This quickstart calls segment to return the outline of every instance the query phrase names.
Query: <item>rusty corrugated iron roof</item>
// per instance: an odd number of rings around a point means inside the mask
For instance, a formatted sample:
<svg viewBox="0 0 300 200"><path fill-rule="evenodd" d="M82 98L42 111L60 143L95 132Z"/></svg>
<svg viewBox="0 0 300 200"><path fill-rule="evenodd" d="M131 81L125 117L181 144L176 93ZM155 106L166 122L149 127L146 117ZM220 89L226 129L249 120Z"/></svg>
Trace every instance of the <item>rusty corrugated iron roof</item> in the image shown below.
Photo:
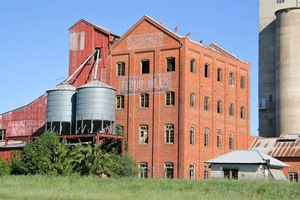
<svg viewBox="0 0 300 200"><path fill-rule="evenodd" d="M300 143L299 134L297 138L295 135L287 135L277 138L258 138L254 140L249 149L252 150L258 150L269 155L269 156L276 157L300 157Z"/></svg>

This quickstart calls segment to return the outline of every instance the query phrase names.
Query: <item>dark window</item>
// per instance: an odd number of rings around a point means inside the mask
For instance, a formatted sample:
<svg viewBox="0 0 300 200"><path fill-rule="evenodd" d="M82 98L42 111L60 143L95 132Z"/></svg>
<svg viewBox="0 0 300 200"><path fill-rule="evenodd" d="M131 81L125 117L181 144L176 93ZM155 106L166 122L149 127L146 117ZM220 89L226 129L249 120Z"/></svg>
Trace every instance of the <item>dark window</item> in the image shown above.
<svg viewBox="0 0 300 200"><path fill-rule="evenodd" d="M139 166L139 178L147 178L148 176L148 168L147 163L140 163Z"/></svg>
<svg viewBox="0 0 300 200"><path fill-rule="evenodd" d="M190 105L191 107L195 107L195 94L194 93L190 93Z"/></svg>
<svg viewBox="0 0 300 200"><path fill-rule="evenodd" d="M224 178L229 179L238 179L238 169L223 169L224 177Z"/></svg>
<svg viewBox="0 0 300 200"><path fill-rule="evenodd" d="M240 84L241 89L244 89L245 87L245 78L246 77L242 76L241 75Z"/></svg>
<svg viewBox="0 0 300 200"><path fill-rule="evenodd" d="M125 63L124 62L120 62L118 63L117 64L117 75L120 76L125 76Z"/></svg>
<svg viewBox="0 0 300 200"><path fill-rule="evenodd" d="M229 149L232 150L233 148L233 133L230 133L229 138Z"/></svg>
<svg viewBox="0 0 300 200"><path fill-rule="evenodd" d="M142 74L148 74L150 71L150 64L149 60L145 60L141 61L142 70Z"/></svg>
<svg viewBox="0 0 300 200"><path fill-rule="evenodd" d="M229 77L229 85L233 86L234 84L234 76L233 72L230 72Z"/></svg>
<svg viewBox="0 0 300 200"><path fill-rule="evenodd" d="M122 95L118 95L116 101L117 101L116 104L116 108L119 109L123 109L124 107L124 96Z"/></svg>
<svg viewBox="0 0 300 200"><path fill-rule="evenodd" d="M204 167L204 179L208 179L209 177L209 167L210 166L206 165Z"/></svg>
<svg viewBox="0 0 300 200"><path fill-rule="evenodd" d="M165 142L168 144L173 144L174 142L174 125L172 124L169 124L165 125Z"/></svg>
<svg viewBox="0 0 300 200"><path fill-rule="evenodd" d="M190 68L191 73L195 73L195 63L196 63L195 59L191 59Z"/></svg>
<svg viewBox="0 0 300 200"><path fill-rule="evenodd" d="M217 105L217 113L221 114L222 112L222 101L220 100L218 100Z"/></svg>
<svg viewBox="0 0 300 200"><path fill-rule="evenodd" d="M272 102L272 95L269 95L269 102Z"/></svg>
<svg viewBox="0 0 300 200"><path fill-rule="evenodd" d="M174 177L173 172L174 171L173 167L173 163L165 163L165 179L172 179Z"/></svg>
<svg viewBox="0 0 300 200"><path fill-rule="evenodd" d="M192 126L190 128L190 144L195 144L195 128L196 127Z"/></svg>
<svg viewBox="0 0 300 200"><path fill-rule="evenodd" d="M207 128L205 128L204 135L204 146L207 146L205 147L209 146L209 129Z"/></svg>
<svg viewBox="0 0 300 200"><path fill-rule="evenodd" d="M0 129L0 141L4 141L6 138L6 129L2 129L1 131Z"/></svg>
<svg viewBox="0 0 300 200"><path fill-rule="evenodd" d="M149 94L145 93L143 94L141 94L140 97L141 107L149 107Z"/></svg>
<svg viewBox="0 0 300 200"><path fill-rule="evenodd" d="M167 58L167 72L175 71L175 58L173 57L169 58Z"/></svg>
<svg viewBox="0 0 300 200"><path fill-rule="evenodd" d="M241 108L241 118L244 119L245 117L245 107L243 105Z"/></svg>
<svg viewBox="0 0 300 200"><path fill-rule="evenodd" d="M220 68L218 68L217 75L217 81L220 82L222 81L222 69Z"/></svg>
<svg viewBox="0 0 300 200"><path fill-rule="evenodd" d="M140 144L147 144L148 142L148 126L146 125L141 125L140 128Z"/></svg>
<svg viewBox="0 0 300 200"><path fill-rule="evenodd" d="M235 104L231 103L229 105L229 115L232 116L234 115L234 105Z"/></svg>
<svg viewBox="0 0 300 200"><path fill-rule="evenodd" d="M175 100L174 102L175 97L175 93L173 91L170 91L166 92L166 105L169 106L174 106L175 104L174 105Z"/></svg>
<svg viewBox="0 0 300 200"><path fill-rule="evenodd" d="M206 63L205 66L205 74L204 74L207 79L209 76L209 64Z"/></svg>
<svg viewBox="0 0 300 200"><path fill-rule="evenodd" d="M207 95L204 99L204 110L209 110L209 98Z"/></svg>
<svg viewBox="0 0 300 200"><path fill-rule="evenodd" d="M281 4L284 3L284 0L277 0L277 4Z"/></svg>
<svg viewBox="0 0 300 200"><path fill-rule="evenodd" d="M194 164L190 164L190 178L191 180L195 179L195 165Z"/></svg>
<svg viewBox="0 0 300 200"><path fill-rule="evenodd" d="M289 173L288 174L289 181L294 182L298 182L298 174L293 172Z"/></svg>
<svg viewBox="0 0 300 200"><path fill-rule="evenodd" d="M222 147L222 133L219 129L217 135L217 147L220 148Z"/></svg>

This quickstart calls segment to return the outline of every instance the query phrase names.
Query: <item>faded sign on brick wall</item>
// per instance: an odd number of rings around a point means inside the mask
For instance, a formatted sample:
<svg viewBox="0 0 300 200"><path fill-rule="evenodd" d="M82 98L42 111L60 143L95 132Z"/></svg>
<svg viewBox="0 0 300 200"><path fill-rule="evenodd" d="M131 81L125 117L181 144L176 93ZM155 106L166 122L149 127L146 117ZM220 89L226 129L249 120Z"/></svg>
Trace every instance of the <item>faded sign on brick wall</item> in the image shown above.
<svg viewBox="0 0 300 200"><path fill-rule="evenodd" d="M154 75L148 75L129 77L120 77L119 80L119 94L125 95L130 94L152 93L160 93L168 91L172 90L171 89L171 74L158 74Z"/></svg>
<svg viewBox="0 0 300 200"><path fill-rule="evenodd" d="M141 35L129 36L127 42L127 48L130 49L140 49L147 48L158 47L163 45L163 33L161 32L157 33L143 34Z"/></svg>

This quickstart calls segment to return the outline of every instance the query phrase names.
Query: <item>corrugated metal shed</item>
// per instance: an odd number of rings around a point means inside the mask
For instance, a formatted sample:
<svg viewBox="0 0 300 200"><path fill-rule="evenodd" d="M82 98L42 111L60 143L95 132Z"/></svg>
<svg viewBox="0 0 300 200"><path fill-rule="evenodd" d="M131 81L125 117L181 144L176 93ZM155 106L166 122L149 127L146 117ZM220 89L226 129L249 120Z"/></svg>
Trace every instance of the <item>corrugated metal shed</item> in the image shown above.
<svg viewBox="0 0 300 200"><path fill-rule="evenodd" d="M218 157L217 157L204 162L207 163L222 164L226 163L231 164L267 164L269 161L269 165L277 167L290 167L290 166L272 157L257 150L236 150Z"/></svg>
<svg viewBox="0 0 300 200"><path fill-rule="evenodd" d="M299 135L285 135L278 138L258 138L254 140L249 149L252 150L258 150L273 157L279 158L280 157L300 157L300 142Z"/></svg>

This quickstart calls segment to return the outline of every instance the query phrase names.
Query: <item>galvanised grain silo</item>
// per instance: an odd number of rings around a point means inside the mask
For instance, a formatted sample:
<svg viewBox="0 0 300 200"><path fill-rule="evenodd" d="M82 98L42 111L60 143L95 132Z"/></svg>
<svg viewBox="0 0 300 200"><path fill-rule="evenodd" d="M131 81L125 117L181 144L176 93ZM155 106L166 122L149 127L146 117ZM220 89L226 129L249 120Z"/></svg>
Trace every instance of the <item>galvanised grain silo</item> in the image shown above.
<svg viewBox="0 0 300 200"><path fill-rule="evenodd" d="M103 134L105 128L107 128L114 123L115 119L115 89L104 83L96 79L78 88L77 89L76 114L76 133L78 134L97 133L102 132Z"/></svg>
<svg viewBox="0 0 300 200"><path fill-rule="evenodd" d="M52 89L47 91L47 100L46 123L46 130L55 132L59 134L72 134L72 125L75 124L75 117L76 95L76 87L67 82L63 82Z"/></svg>

